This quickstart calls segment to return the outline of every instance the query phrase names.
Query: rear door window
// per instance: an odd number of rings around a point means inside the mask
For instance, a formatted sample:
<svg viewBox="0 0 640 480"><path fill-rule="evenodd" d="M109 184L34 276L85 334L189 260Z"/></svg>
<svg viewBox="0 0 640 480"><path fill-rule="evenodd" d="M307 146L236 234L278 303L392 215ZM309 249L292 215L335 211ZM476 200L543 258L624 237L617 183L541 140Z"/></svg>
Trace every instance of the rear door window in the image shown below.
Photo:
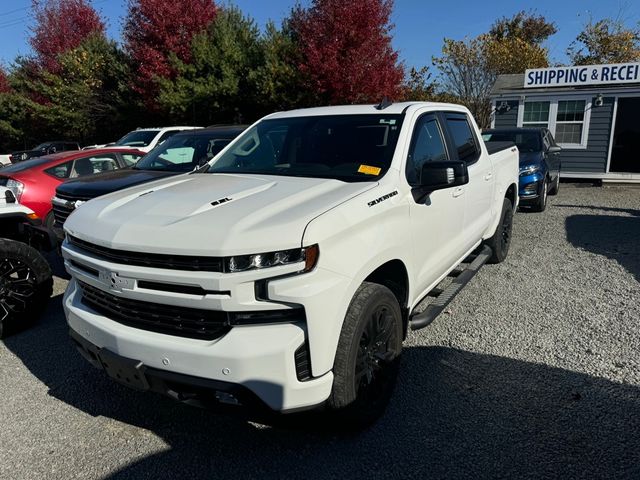
<svg viewBox="0 0 640 480"><path fill-rule="evenodd" d="M70 177L73 167L73 161L68 161L49 168L44 170L44 172L56 178L61 179L65 179Z"/></svg>
<svg viewBox="0 0 640 480"><path fill-rule="evenodd" d="M468 164L474 163L479 159L480 153L479 145L468 119L465 114L459 114L449 113L445 115L447 126L451 140L458 156L459 160L464 161Z"/></svg>
<svg viewBox="0 0 640 480"><path fill-rule="evenodd" d="M75 160L71 176L72 178L81 177L98 173L115 170L119 168L115 155L111 154L107 154L103 155L100 155L82 158Z"/></svg>

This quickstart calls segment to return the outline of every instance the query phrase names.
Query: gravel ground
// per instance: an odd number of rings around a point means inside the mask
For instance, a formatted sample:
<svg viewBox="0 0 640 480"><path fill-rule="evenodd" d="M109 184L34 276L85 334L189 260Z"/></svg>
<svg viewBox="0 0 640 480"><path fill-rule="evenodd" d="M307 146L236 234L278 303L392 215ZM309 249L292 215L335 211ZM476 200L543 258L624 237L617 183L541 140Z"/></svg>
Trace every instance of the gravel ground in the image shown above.
<svg viewBox="0 0 640 480"><path fill-rule="evenodd" d="M55 295L44 318L34 327L0 343L0 478L281 478L479 478L640 478L640 188L615 186L598 188L580 184L563 184L546 213L518 213L515 218L513 246L506 263L484 267L432 326L410 335L406 342L400 381L390 408L380 422L361 434L349 436L273 428L178 405L154 395L136 393L112 383L82 360L69 343L60 303L66 280L56 278Z"/></svg>

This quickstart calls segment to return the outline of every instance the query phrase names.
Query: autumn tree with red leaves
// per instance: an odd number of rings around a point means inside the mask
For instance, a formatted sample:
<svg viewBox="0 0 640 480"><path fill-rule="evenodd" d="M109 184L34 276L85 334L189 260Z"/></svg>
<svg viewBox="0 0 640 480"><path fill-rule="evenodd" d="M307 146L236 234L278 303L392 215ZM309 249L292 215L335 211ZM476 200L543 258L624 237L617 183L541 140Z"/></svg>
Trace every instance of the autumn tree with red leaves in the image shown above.
<svg viewBox="0 0 640 480"><path fill-rule="evenodd" d="M76 48L86 39L90 36L97 33L103 35L105 30L105 26L95 9L84 0L32 0L33 15L35 20L35 25L32 29L32 35L29 41L35 53L35 59L39 66L51 72L58 72L60 68L58 59L60 54Z"/></svg>
<svg viewBox="0 0 640 480"><path fill-rule="evenodd" d="M317 93L321 101L332 103L355 103L380 101L383 97L396 98L400 95L403 78L403 67L398 61L398 53L391 45L391 30L390 17L393 6L393 0L313 0L310 8L296 7L292 13L290 23L302 52L300 70L307 78L308 87Z"/></svg>
<svg viewBox="0 0 640 480"><path fill-rule="evenodd" d="M159 79L170 78L176 73L170 61L170 55L175 55L180 62L190 63L193 36L205 31L214 19L217 11L215 3L211 0L129 0L127 20L124 26L125 46L137 67L137 74L134 86L135 90L142 95L147 106L153 108L158 90Z"/></svg>

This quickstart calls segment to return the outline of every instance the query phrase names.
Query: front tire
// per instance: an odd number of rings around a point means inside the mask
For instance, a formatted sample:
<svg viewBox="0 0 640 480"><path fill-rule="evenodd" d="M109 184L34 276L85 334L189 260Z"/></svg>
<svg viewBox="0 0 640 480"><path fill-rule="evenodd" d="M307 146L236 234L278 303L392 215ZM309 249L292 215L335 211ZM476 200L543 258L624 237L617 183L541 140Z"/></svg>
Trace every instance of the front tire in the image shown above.
<svg viewBox="0 0 640 480"><path fill-rule="evenodd" d="M513 216L513 206L511 202L508 198L504 198L502 210L499 222L495 232L493 236L485 242L492 250L492 255L488 261L490 263L495 264L500 263L505 260L508 254L510 246L512 234Z"/></svg>
<svg viewBox="0 0 640 480"><path fill-rule="evenodd" d="M371 424L383 414L391 398L398 374L403 334L403 322L399 304L393 293L387 288L378 284L364 282L357 290L351 302L345 318L339 341L333 368L334 378L332 391L327 403L328 410L339 426L349 428L361 428Z"/></svg>
<svg viewBox="0 0 640 480"><path fill-rule="evenodd" d="M18 327L25 326L34 320L45 306L52 292L52 273L48 263L35 249L23 243L6 239L0 239L0 339L9 333L10 327Z"/></svg>
<svg viewBox="0 0 640 480"><path fill-rule="evenodd" d="M549 178L545 177L542 184L540 192L536 201L532 206L532 210L536 212L542 212L546 209L547 205L547 199L549 187L548 184L548 179Z"/></svg>
<svg viewBox="0 0 640 480"><path fill-rule="evenodd" d="M549 195L553 195L553 196L557 195L559 191L560 179L560 173L559 170L552 186L549 191Z"/></svg>

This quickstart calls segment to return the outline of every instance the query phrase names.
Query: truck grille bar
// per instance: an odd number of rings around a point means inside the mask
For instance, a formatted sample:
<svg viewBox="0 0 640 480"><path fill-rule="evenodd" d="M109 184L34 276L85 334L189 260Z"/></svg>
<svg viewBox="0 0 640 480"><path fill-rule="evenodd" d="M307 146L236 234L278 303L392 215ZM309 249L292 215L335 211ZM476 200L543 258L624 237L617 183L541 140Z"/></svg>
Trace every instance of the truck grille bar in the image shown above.
<svg viewBox="0 0 640 480"><path fill-rule="evenodd" d="M141 301L116 296L79 281L82 293L82 302L90 308L116 322L135 328L170 335L205 340L213 340L221 337L230 330L228 312L187 308Z"/></svg>
<svg viewBox="0 0 640 480"><path fill-rule="evenodd" d="M115 263L155 268L190 271L222 272L224 263L222 257L189 256L165 254L156 254L118 250L108 248L93 244L69 235L67 240L74 246L101 259Z"/></svg>

